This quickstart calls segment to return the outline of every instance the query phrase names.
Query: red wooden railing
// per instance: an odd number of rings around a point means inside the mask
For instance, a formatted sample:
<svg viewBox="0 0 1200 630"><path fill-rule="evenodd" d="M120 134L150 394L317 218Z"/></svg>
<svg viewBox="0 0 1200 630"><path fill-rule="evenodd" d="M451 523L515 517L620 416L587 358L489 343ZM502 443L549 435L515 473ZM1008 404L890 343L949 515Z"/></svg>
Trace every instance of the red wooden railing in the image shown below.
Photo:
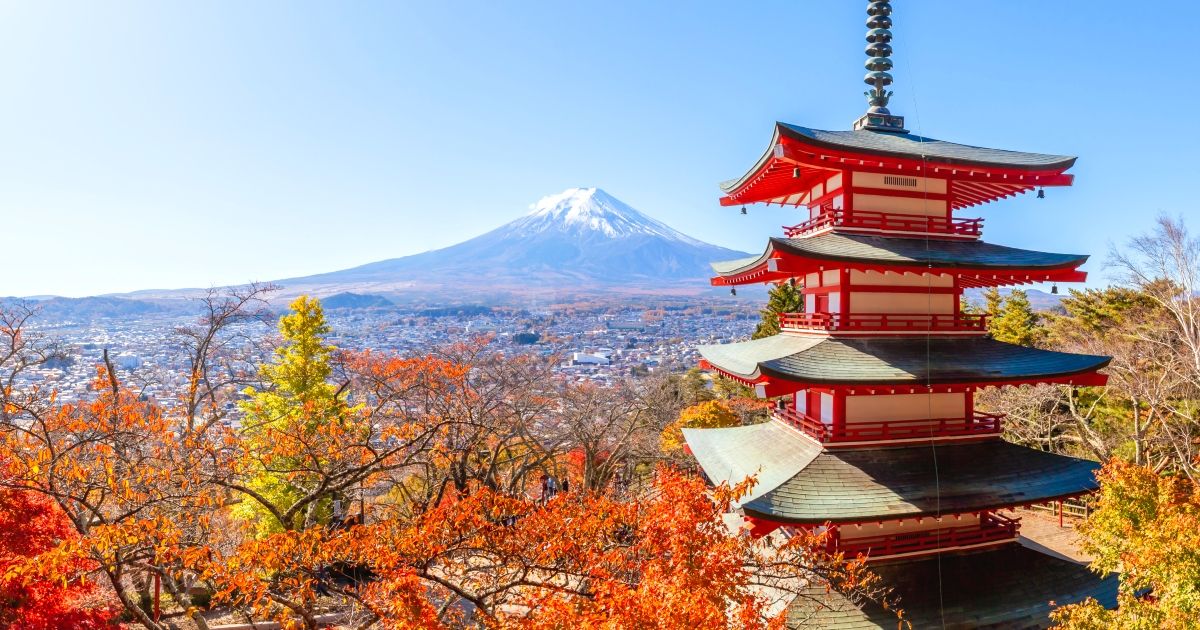
<svg viewBox="0 0 1200 630"><path fill-rule="evenodd" d="M982 332L986 330L988 314L912 314L908 313L892 314L876 314L854 313L843 316L835 313L808 312L791 312L779 314L780 327L784 329L802 330L851 331L929 331L952 332Z"/></svg>
<svg viewBox="0 0 1200 630"><path fill-rule="evenodd" d="M793 408L785 408L774 411L777 418L797 428L822 443L878 441L938 437L949 437L999 434L1002 430L1002 415L975 411L971 419L928 419L856 422L849 423L837 430L820 420L799 412Z"/></svg>
<svg viewBox="0 0 1200 630"><path fill-rule="evenodd" d="M857 538L847 540L831 539L831 547L850 557L864 555L875 559L902 554L1002 541L1017 538L1021 519L1012 519L993 513L982 513L980 524L961 527L953 527L891 535Z"/></svg>
<svg viewBox="0 0 1200 630"><path fill-rule="evenodd" d="M832 427L817 419L800 412L790 407L776 408L774 412L776 418L797 428L822 443L832 441Z"/></svg>
<svg viewBox="0 0 1200 630"><path fill-rule="evenodd" d="M783 227L786 236L792 238L801 236L828 226L897 231L930 233L978 237L981 233L983 218L948 218L944 217L867 211L848 211L823 207L822 212L812 219L796 225Z"/></svg>

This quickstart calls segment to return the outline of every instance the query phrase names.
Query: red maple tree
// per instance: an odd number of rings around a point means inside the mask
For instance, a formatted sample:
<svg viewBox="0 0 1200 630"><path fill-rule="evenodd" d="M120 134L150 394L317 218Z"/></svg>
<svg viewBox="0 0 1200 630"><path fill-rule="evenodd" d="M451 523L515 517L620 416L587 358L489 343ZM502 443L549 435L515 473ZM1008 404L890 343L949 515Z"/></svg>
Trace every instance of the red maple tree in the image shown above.
<svg viewBox="0 0 1200 630"><path fill-rule="evenodd" d="M58 581L29 577L17 569L30 560L74 534L64 514L48 498L29 492L0 489L0 628L20 628L24 630L88 630L107 626L117 613L97 591L96 585L81 578L85 566L79 566L79 575L74 579Z"/></svg>

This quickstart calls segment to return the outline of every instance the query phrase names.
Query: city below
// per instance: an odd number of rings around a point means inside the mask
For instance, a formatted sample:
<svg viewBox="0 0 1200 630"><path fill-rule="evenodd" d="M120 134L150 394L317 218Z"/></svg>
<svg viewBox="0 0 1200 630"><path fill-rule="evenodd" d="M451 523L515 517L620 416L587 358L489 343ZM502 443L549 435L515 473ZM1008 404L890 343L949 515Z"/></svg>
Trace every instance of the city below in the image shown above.
<svg viewBox="0 0 1200 630"><path fill-rule="evenodd" d="M532 310L504 306L339 308L326 311L333 333L328 340L341 349L420 354L450 343L476 339L488 339L492 350L508 353L535 353L557 361L557 372L566 378L606 383L659 370L675 372L697 366L696 345L749 337L759 317L757 302L722 301L718 306L705 305L699 300L610 300L579 304L556 304ZM66 357L25 374L31 382L53 383L63 401L80 398L87 392L106 349L121 379L139 383L144 396L158 398L177 390L187 379L185 358L180 353L178 329L196 323L200 311L192 315L150 313L87 320L51 319L35 315L36 331L61 342ZM241 324L248 338L269 338L273 333L273 321L260 324Z"/></svg>

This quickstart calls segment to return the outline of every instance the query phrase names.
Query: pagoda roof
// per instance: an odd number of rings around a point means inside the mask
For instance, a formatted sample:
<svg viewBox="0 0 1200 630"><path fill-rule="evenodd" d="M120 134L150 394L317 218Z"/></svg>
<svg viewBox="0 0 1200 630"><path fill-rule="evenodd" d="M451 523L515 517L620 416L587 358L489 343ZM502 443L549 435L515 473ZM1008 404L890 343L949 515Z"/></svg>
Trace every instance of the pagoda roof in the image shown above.
<svg viewBox="0 0 1200 630"><path fill-rule="evenodd" d="M1057 352L1005 343L986 337L846 337L800 334L784 332L770 337L727 344L700 346L698 351L711 366L739 380L753 382L776 380L815 385L904 385L1041 382L1050 379L1094 372L1108 364L1111 357Z"/></svg>
<svg viewBox="0 0 1200 630"><path fill-rule="evenodd" d="M979 286L991 286L990 272L1004 271L1003 283L1035 282L1050 279L1064 281L1081 280L1087 276L1075 270L1088 259L1088 255L1049 253L1003 246L974 240L903 238L856 234L826 233L806 238L770 238L766 249L758 256L711 264L718 276L711 283L719 285L780 280L815 271L831 263L844 263L856 267L921 272L931 269L957 271L970 285L974 279ZM971 271L983 277L971 279Z"/></svg>
<svg viewBox="0 0 1200 630"><path fill-rule="evenodd" d="M881 586L891 587L906 620L915 628L973 629L978 628L1045 628L1051 625L1049 614L1054 608L1050 602L1060 605L1079 603L1090 597L1109 609L1117 607L1118 578L1116 574L1101 577L1082 565L1044 554L1015 543L983 551L942 553L936 556L872 565L871 570L880 576ZM788 628L825 628L831 630L854 630L898 627L896 614L871 601L859 606L836 590L828 590L822 585L812 585L787 608Z"/></svg>
<svg viewBox="0 0 1200 630"><path fill-rule="evenodd" d="M816 183L841 170L891 173L952 179L960 184L951 199L951 206L956 209L979 204L1025 192L1036 187L1070 185L1074 177L1063 172L1073 166L1076 157L1002 150L948 142L909 133L867 130L827 131L777 121L768 149L742 177L724 182L719 186L728 195L720 200L723 205L763 202L795 205L810 202L803 194Z"/></svg>
<svg viewBox="0 0 1200 630"><path fill-rule="evenodd" d="M712 481L736 484L752 475L756 475L756 485L738 503L749 502L783 484L810 464L823 450L819 444L801 436L793 429L780 422L772 421L747 426L721 429L698 429L684 428L683 433L689 449Z"/></svg>
<svg viewBox="0 0 1200 630"><path fill-rule="evenodd" d="M774 523L795 524L853 523L975 512L1056 500L1097 490L1096 462L1035 450L996 439L945 445L922 445L827 450L782 422L775 420L750 426L714 429L683 429L690 450L713 482L737 483L756 471L760 478L752 493L739 502L745 515Z"/></svg>
<svg viewBox="0 0 1200 630"><path fill-rule="evenodd" d="M788 123L778 122L777 127L782 136L800 140L809 145L872 155L921 159L952 165L1055 170L1064 170L1073 166L1077 158L1072 156L1035 153L989 148L950 142L904 132L888 132L865 130L826 131Z"/></svg>

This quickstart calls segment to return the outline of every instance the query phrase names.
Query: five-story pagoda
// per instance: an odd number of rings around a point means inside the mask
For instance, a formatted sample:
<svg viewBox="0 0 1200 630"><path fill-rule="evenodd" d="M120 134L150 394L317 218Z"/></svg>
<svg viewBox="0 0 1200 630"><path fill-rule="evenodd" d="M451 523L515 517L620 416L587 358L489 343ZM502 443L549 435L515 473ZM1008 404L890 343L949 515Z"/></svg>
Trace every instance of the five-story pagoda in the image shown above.
<svg viewBox="0 0 1200 630"><path fill-rule="evenodd" d="M739 505L755 536L782 528L828 529L830 544L850 555L863 554L896 595L914 627L1045 627L1052 606L1094 597L1106 605L1115 605L1116 578L1101 579L1080 565L1021 545L1018 521L1000 514L1003 509L1065 499L1094 491L1096 463L1009 444L1001 439L1003 418L974 409L974 393L982 388L1042 384L1103 385L1108 357L1061 353L998 342L987 335L986 315L964 313L960 306L964 289L1085 280L1085 256L1036 252L982 242L980 219L956 217L957 211L1025 192L1072 184L1073 157L1016 152L955 144L910 134L888 108L891 63L891 6L877 0L868 4L868 111L847 131L824 131L778 122L767 151L743 177L724 183L723 206L772 203L807 209L808 219L769 241L763 255L714 265L717 286L787 282L803 288L804 312L782 314L780 334L767 338L700 348L704 367L754 388L760 396L781 398L771 422L738 428L684 430L689 448L712 480L736 482L754 473L759 483ZM797 599L789 611L794 621L829 628L895 627L894 615L870 604L860 608L834 593L823 607L812 603L821 597Z"/></svg>

